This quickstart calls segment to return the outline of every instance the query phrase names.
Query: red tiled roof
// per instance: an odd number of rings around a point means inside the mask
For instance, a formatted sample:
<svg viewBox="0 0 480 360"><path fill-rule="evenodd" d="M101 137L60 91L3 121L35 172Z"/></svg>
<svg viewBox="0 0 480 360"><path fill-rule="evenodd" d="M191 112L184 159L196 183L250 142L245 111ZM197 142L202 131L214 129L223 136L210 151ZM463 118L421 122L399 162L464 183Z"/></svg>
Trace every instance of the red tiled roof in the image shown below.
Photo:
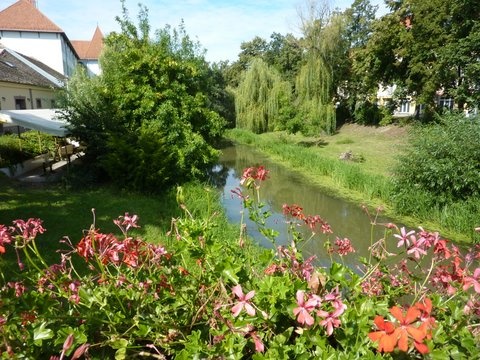
<svg viewBox="0 0 480 360"><path fill-rule="evenodd" d="M90 41L80 40L71 40L72 45L79 56L80 59L85 59L90 43Z"/></svg>
<svg viewBox="0 0 480 360"><path fill-rule="evenodd" d="M62 29L56 25L35 7L32 0L20 0L4 10L0 12L0 30L32 31L64 33Z"/></svg>
<svg viewBox="0 0 480 360"><path fill-rule="evenodd" d="M103 48L103 39L104 37L98 25L91 41L76 40L72 40L71 42L76 51L80 58L86 60L99 59L101 52Z"/></svg>

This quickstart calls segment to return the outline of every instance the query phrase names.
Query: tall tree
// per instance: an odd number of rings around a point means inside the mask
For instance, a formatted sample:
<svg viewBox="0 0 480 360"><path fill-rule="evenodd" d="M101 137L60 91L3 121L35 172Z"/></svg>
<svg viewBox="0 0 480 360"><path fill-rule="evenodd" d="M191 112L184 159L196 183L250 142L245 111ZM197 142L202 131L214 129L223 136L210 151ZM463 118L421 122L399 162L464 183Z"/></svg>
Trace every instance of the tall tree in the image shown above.
<svg viewBox="0 0 480 360"><path fill-rule="evenodd" d="M478 62L480 51L479 39L480 21L480 4L475 0L453 0L448 2L440 0L392 0L387 2L390 11L376 23L374 33L367 45L361 70L368 71L367 77L370 84L378 82L390 85L397 84L406 89L407 93L421 103L431 108L435 107L435 96L439 91L448 97L453 97L460 108L467 101L477 105L479 100L478 89L480 82Z"/></svg>
<svg viewBox="0 0 480 360"><path fill-rule="evenodd" d="M216 158L217 153L212 146L213 141L222 133L224 121L214 109L214 101L211 97L213 83L212 72L204 58L199 44L192 42L181 25L178 30L167 27L156 32L155 38L151 39L147 8L140 7L139 23L136 27L129 18L123 1L123 18L117 18L122 32L110 34L105 40L105 50L101 60L102 74L89 85L83 85L84 78L76 80L77 86L70 91L65 109L65 116L74 126L74 134L78 134L87 145L87 152L100 151L91 155L112 180L121 186L140 190L157 191L170 184L201 176ZM92 90L86 95L80 92L85 88ZM90 103L95 107L91 111L86 111ZM87 135L98 132L92 139ZM100 144L90 144L93 140Z"/></svg>
<svg viewBox="0 0 480 360"><path fill-rule="evenodd" d="M227 69L225 69L225 75L227 79L229 85L234 88L238 87L241 80L242 73L246 71L253 60L257 58L263 58L267 49L267 41L259 36L257 36L250 41L242 42L240 46L241 50L238 56L238 60L231 64L231 66Z"/></svg>
<svg viewBox="0 0 480 360"><path fill-rule="evenodd" d="M373 6L369 0L355 0L351 6L345 10L344 15L346 19L346 32L345 34L348 45L347 55L343 57L344 64L344 77L339 85L339 101L348 108L348 112L347 116L351 116L362 107L367 106L376 95L377 86L369 86L368 82L364 82L364 70L361 66L363 60L363 54L367 44L372 34L375 17L378 6Z"/></svg>
<svg viewBox="0 0 480 360"><path fill-rule="evenodd" d="M237 126L241 128L245 128L257 133L262 133L268 131L277 130L283 127L282 108L290 103L291 88L288 82L282 80L280 74L274 68L269 66L261 58L256 58L251 63L235 93L235 99L237 119Z"/></svg>
<svg viewBox="0 0 480 360"><path fill-rule="evenodd" d="M328 134L333 133L336 127L334 100L335 86L335 66L338 54L342 53L344 44L342 38L345 24L341 15L337 14L332 14L326 1L320 2L309 0L306 5L306 13L300 13L303 37L304 55L304 63L296 79L296 87L299 116L304 124L303 131L308 134L318 134L323 131Z"/></svg>
<svg viewBox="0 0 480 360"><path fill-rule="evenodd" d="M265 53L263 59L270 65L275 67L279 71L283 78L293 84L302 60L302 48L299 40L289 33L289 34L284 35L274 32L271 36Z"/></svg>

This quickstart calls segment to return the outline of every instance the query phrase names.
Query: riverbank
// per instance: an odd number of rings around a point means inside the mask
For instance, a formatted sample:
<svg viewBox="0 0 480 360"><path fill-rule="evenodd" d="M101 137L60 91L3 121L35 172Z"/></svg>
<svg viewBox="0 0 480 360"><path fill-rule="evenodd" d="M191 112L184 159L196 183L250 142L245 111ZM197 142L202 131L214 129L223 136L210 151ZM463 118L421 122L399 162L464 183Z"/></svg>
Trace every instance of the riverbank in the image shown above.
<svg viewBox="0 0 480 360"><path fill-rule="evenodd" d="M393 191L391 174L397 156L401 151L402 147L406 145L409 128L396 126L380 127L370 127L348 124L340 128L337 134L329 137L307 138L297 135L290 135L283 132L269 133L258 135L238 129L233 129L226 134L229 139L239 143L254 146L256 150L263 152L273 161L301 174L310 182L320 187L330 194L341 198L359 205L364 205L372 209L382 208L382 214L391 218L412 228L422 227L434 231L438 231L444 236L455 241L472 242L472 233L461 231L450 225L455 222L440 210L432 209L432 217L428 219L423 219L413 216L401 216L395 212L390 202ZM340 160L346 154L350 154L350 160Z"/></svg>

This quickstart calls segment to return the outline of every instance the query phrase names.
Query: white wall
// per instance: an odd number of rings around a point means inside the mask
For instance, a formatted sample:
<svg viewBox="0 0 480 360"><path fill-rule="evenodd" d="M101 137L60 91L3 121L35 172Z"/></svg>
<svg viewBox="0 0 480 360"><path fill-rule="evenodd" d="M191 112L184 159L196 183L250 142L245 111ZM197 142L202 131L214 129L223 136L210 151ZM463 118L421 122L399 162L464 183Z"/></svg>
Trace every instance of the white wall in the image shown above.
<svg viewBox="0 0 480 360"><path fill-rule="evenodd" d="M82 64L84 64L86 67L88 71L89 75L100 75L101 71L100 69L99 62L96 60L81 60Z"/></svg>
<svg viewBox="0 0 480 360"><path fill-rule="evenodd" d="M37 59L58 72L67 76L72 75L77 62L77 60L73 52L67 44L63 36L59 33L24 32L16 31L0 31L0 41L5 47L10 48L17 52L31 57Z"/></svg>

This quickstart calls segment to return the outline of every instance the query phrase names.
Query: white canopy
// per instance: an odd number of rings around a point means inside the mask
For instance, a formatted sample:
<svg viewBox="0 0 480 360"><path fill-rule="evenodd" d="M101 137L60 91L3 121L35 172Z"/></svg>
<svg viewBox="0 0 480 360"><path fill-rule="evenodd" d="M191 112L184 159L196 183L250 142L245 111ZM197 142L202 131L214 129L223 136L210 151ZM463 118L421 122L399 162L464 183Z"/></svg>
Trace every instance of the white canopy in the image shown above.
<svg viewBox="0 0 480 360"><path fill-rule="evenodd" d="M27 110L4 110L0 111L0 121L7 124L16 125L46 133L60 137L64 137L69 134L68 123L62 120L58 119L58 115L55 109L29 109Z"/></svg>

